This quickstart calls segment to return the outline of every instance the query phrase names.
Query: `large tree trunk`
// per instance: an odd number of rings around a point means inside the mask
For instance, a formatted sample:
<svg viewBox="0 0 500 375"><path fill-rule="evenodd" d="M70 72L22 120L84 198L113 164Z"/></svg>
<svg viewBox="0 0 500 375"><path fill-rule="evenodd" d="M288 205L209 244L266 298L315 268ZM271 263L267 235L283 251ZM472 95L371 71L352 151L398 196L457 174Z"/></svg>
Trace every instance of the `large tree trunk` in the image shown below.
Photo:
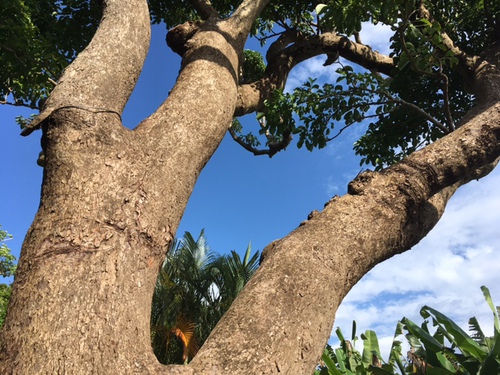
<svg viewBox="0 0 500 375"><path fill-rule="evenodd" d="M149 324L151 299L158 268L173 237L196 179L226 133L237 104L239 60L250 26L265 2L244 2L229 21L206 21L200 31L189 42L179 78L167 101L132 132L122 126L119 116L135 83L147 49L149 37L149 17L145 0L108 0L104 12L104 20L91 44L68 69L34 125L43 127L46 164L40 209L23 245L12 298L0 344L0 374L84 374L171 373L232 374L311 373L330 333L336 308L352 286L374 265L411 247L424 237L439 219L451 194L460 185L485 174L500 155L500 106L498 102L499 73L485 58L476 83L485 93L481 105L460 129L382 173L364 173L351 183L347 196L330 200L323 211L314 215L284 239L268 245L261 268L212 334L191 365L180 367L158 365L150 347Z"/></svg>

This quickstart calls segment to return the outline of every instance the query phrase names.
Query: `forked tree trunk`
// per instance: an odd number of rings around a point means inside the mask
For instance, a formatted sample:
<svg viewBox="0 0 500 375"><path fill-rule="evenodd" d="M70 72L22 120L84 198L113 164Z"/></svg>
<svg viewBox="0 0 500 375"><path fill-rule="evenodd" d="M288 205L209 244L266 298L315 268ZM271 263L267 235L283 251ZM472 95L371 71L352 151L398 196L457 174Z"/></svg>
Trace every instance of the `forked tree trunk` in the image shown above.
<svg viewBox="0 0 500 375"><path fill-rule="evenodd" d="M149 13L144 0L124 1L106 1L103 21L90 45L65 72L42 112L32 125L43 127L42 143L46 162L40 207L23 246L10 307L2 335L0 358L0 374L79 373L85 374L152 373L161 368L151 351L149 325L152 294L159 267L174 235L197 177L219 144L231 122L236 102L239 59L254 14L259 11L253 3L243 8L236 28L229 22L206 22L205 27L190 42L177 83L166 102L132 132L122 126L119 116L138 77L149 43Z"/></svg>
<svg viewBox="0 0 500 375"><path fill-rule="evenodd" d="M332 199L322 212L318 213L283 239L268 245L263 265L227 313L189 367L162 366L155 360L150 346L149 325L151 299L158 268L173 237L197 177L217 147L229 125L236 106L239 59L248 30L264 3L246 1L228 22L206 22L203 29L190 41L180 77L168 100L133 132L124 128L118 118L132 88L145 55L149 33L146 1L106 1L105 19L89 48L69 67L37 121L43 127L46 159L41 206L24 244L0 348L0 374L194 374L307 374L314 368L330 333L336 308L353 285L375 264L406 250L423 238L439 219L450 196L458 186L487 173L500 155L500 112L497 70L486 60L476 84L485 92L481 109L474 112L459 130L381 173L363 173L351 184L346 197Z"/></svg>
<svg viewBox="0 0 500 375"><path fill-rule="evenodd" d="M47 373L130 373L156 363L149 348L149 317L151 302L151 292L159 262L165 250L165 241L159 243L147 234L140 217L142 208L148 199L147 192L141 186L142 175L133 162L141 153L130 140L130 132L113 130L117 117L109 114L90 115L84 110L60 110L53 117L55 126L47 131L48 144L46 157L49 161L45 173L41 206L24 244L11 305L11 312L3 343L1 373L28 374ZM94 132L93 120L105 124L97 138Z"/></svg>

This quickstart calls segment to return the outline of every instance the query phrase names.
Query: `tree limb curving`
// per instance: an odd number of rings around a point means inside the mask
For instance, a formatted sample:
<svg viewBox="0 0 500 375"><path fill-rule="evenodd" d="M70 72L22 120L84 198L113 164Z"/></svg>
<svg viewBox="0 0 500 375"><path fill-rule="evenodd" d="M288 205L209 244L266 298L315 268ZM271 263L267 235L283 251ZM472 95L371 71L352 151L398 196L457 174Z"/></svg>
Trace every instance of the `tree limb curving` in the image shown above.
<svg viewBox="0 0 500 375"><path fill-rule="evenodd" d="M258 81L239 86L239 96L235 116L241 116L245 114L261 110L265 100L269 99L274 89L284 89L290 71L298 64L310 58L324 54L336 54L367 69L374 70L386 75L390 75L395 65L392 58L372 50L369 46L357 43L344 36L331 32L319 35L314 35L303 37L295 36L293 45L291 43L291 34L287 34L286 42L283 49L268 54L269 63L264 77ZM282 43L279 38L276 43ZM272 45L270 49L278 45Z"/></svg>
<svg viewBox="0 0 500 375"><path fill-rule="evenodd" d="M150 21L147 1L143 0L122 1L118 0L103 1L103 14L101 22L91 42L65 70L58 83L47 100L40 114L23 130L22 135L28 135L34 130L39 128L42 122L50 116L52 112L64 107L75 107L92 110L98 109L113 113L121 114L136 84L149 48L150 30Z"/></svg>

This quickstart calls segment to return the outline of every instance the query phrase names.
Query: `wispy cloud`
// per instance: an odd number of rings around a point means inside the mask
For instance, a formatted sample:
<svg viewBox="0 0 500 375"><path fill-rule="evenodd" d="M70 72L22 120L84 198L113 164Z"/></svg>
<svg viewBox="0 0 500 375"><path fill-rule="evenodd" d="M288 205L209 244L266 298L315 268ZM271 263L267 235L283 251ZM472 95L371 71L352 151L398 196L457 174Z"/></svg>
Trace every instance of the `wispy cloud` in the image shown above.
<svg viewBox="0 0 500 375"><path fill-rule="evenodd" d="M306 82L310 76L321 82L327 82L334 83L339 75L335 72L339 68L339 64L335 63L325 67L324 64L327 58L325 54L306 60L293 69L287 81L286 90L290 91Z"/></svg>

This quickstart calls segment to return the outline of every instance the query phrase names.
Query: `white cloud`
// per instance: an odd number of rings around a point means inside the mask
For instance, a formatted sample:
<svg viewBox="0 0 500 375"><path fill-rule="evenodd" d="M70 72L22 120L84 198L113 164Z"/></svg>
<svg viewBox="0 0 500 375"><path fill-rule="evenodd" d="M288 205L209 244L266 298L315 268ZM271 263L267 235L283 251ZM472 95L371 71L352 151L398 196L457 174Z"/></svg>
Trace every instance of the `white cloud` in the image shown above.
<svg viewBox="0 0 500 375"><path fill-rule="evenodd" d="M376 330L386 360L397 321L405 316L419 324L423 321L419 314L421 306L428 305L440 311L457 322L464 330L468 330L467 322L470 317L476 316L486 334L491 335L493 331L492 314L483 297L480 286L485 285L489 288L494 302L500 305L500 243L498 230L500 219L500 196L497 192L500 184L500 172L498 168L491 175L478 182L472 182L461 189L451 201L442 219L428 236L410 251L392 258L376 267L359 282L346 297L336 315L335 328L340 326L344 333L350 332L352 320L356 320L358 328L358 335L368 329Z"/></svg>
<svg viewBox="0 0 500 375"><path fill-rule="evenodd" d="M328 82L332 83L336 82L338 75L335 71L339 68L339 64L335 63L327 66L323 66L327 58L326 54L306 60L295 67L292 71L287 81L286 91L290 91L306 82L309 77L315 78L322 82Z"/></svg>
<svg viewBox="0 0 500 375"><path fill-rule="evenodd" d="M326 82L335 83L338 76L336 72L340 65L336 63L326 66L323 65L328 57L324 54L304 61L293 69L288 79L286 87L286 91L290 91L306 82L309 77L317 78L321 82ZM374 25L370 23L364 23L360 33L361 41L375 50L386 55L390 53L390 38L394 33L389 26L380 24ZM341 59L340 62L347 63Z"/></svg>
<svg viewBox="0 0 500 375"><path fill-rule="evenodd" d="M374 50L387 55L390 53L390 37L394 35L394 31L392 31L390 26L379 24L375 25L371 23L363 23L361 33L360 31L360 36L362 43L370 46Z"/></svg>
<svg viewBox="0 0 500 375"><path fill-rule="evenodd" d="M332 178L328 178L328 181L326 185L326 193L328 197L332 197L336 195L339 195L342 190L340 185L336 182L334 182Z"/></svg>

